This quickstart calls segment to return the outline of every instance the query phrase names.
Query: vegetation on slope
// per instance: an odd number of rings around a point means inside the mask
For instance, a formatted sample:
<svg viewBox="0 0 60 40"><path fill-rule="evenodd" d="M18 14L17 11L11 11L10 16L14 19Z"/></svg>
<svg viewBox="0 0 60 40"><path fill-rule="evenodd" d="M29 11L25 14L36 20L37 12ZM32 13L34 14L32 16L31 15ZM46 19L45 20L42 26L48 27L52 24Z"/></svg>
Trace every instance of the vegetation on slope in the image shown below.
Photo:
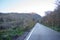
<svg viewBox="0 0 60 40"><path fill-rule="evenodd" d="M0 13L1 14L0 17L0 40L13 40L13 38L16 38L22 35L23 35L24 32L30 30L33 26L34 28L34 24L37 22L39 22L41 17L40 16L40 15L33 13L35 14L30 14L22 13L24 14L20 13L21 14L15 13L8 13L10 14L6 13L8 14Z"/></svg>

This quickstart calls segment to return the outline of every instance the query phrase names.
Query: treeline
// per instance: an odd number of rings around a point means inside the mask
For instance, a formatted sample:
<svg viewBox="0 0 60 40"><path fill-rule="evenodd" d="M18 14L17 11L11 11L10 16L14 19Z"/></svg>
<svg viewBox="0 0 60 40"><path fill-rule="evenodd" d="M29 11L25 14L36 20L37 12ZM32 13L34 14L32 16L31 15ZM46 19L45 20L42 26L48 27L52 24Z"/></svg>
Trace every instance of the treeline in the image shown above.
<svg viewBox="0 0 60 40"><path fill-rule="evenodd" d="M53 11L48 11L46 12L46 16L43 17L41 23L49 27L54 29L55 30L60 31L60 2L59 4L55 10Z"/></svg>

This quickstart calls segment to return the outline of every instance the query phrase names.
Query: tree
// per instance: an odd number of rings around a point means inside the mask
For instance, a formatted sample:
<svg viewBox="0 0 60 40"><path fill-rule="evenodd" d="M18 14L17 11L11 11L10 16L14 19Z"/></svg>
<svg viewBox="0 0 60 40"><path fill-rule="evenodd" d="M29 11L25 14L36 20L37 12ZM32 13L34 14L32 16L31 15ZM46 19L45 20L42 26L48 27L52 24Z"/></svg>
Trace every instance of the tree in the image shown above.
<svg viewBox="0 0 60 40"><path fill-rule="evenodd" d="M55 29L56 30L60 31L59 27L60 29L60 1L57 1L58 3L59 4L55 3L57 4L57 8L53 11L47 11L46 14L47 15L42 18L42 23L48 26L50 26L50 27Z"/></svg>

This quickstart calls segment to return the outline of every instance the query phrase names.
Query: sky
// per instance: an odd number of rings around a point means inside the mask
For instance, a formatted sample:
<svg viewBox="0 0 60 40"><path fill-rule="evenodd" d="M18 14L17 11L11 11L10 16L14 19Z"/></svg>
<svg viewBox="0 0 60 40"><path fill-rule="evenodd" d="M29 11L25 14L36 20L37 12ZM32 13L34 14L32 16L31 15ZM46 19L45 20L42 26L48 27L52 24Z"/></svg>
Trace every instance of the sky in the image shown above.
<svg viewBox="0 0 60 40"><path fill-rule="evenodd" d="M0 0L0 12L7 13L12 12L25 13L32 13L33 12L38 14L42 16L44 16L46 14L43 12L48 11L53 11L54 10L56 6L55 5L55 0Z"/></svg>

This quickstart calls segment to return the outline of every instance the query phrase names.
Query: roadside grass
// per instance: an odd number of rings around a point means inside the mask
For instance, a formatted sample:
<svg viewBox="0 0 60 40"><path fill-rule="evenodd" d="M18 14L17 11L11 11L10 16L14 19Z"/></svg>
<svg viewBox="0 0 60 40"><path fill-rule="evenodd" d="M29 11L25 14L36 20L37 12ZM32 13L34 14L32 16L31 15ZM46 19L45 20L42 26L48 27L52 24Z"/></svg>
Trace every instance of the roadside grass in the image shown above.
<svg viewBox="0 0 60 40"><path fill-rule="evenodd" d="M56 26L57 27L50 27L54 30L60 32L60 28Z"/></svg>
<svg viewBox="0 0 60 40"><path fill-rule="evenodd" d="M42 24L58 32L60 32L60 27L58 26L50 26L46 24Z"/></svg>
<svg viewBox="0 0 60 40"><path fill-rule="evenodd" d="M15 29L10 29L4 30L0 30L0 40L13 40L11 39L15 36L17 36L17 37L23 34L25 32L22 30L19 29L21 28L17 28Z"/></svg>
<svg viewBox="0 0 60 40"><path fill-rule="evenodd" d="M4 29L0 30L0 40L13 40L11 39L16 38L22 35L23 35L24 32L30 30L34 25L34 23L29 24L31 25L24 27L26 28L18 26L15 28Z"/></svg>

